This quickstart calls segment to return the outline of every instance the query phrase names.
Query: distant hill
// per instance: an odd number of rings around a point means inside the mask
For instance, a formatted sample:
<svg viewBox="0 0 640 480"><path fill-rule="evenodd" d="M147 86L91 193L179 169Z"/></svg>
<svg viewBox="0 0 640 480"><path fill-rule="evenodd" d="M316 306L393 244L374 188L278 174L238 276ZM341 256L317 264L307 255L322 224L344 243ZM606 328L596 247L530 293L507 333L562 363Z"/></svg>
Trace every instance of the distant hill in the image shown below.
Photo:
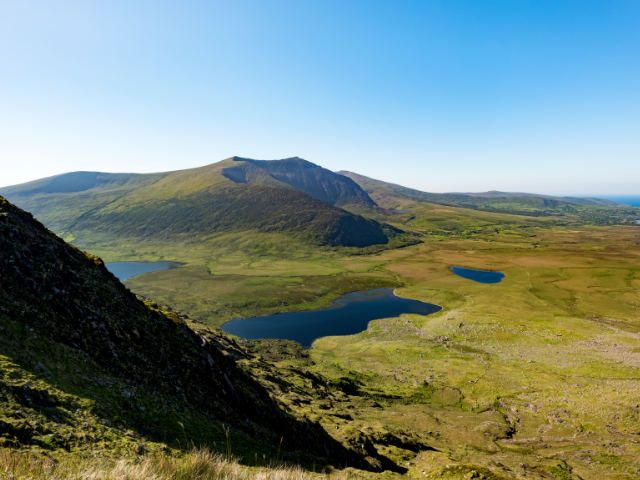
<svg viewBox="0 0 640 480"><path fill-rule="evenodd" d="M343 171L339 174L349 177L357 183L381 206L391 209L399 199L404 199L486 211L525 215L541 216L548 215L575 215L595 221L596 223L625 222L638 215L635 212L609 200L593 198L563 197L536 194L493 191L476 193L430 193L374 179L353 172Z"/></svg>
<svg viewBox="0 0 640 480"><path fill-rule="evenodd" d="M0 193L21 207L27 209L54 231L82 240L94 235L162 239L180 236L194 236L236 231L284 232L318 244L362 247L386 243L400 231L344 209L351 207L361 210L376 207L375 203L363 189L349 178L329 171L299 158L270 161L262 161L233 157L221 162L199 168L155 174L113 174L93 172L74 172L1 189Z"/></svg>
<svg viewBox="0 0 640 480"><path fill-rule="evenodd" d="M280 444L285 449L303 451L340 464L360 462L359 457L336 442L317 424L296 419L272 399L268 391L235 361L248 355L227 337L210 332L195 332L177 314L146 305L132 294L106 269L101 260L75 249L48 231L30 215L0 198L0 447L76 450L106 449L121 454L139 449L142 441L163 442L175 448L190 448L194 445L224 445L229 440L222 423L233 428L234 447L241 441L245 446L262 445L265 452Z"/></svg>

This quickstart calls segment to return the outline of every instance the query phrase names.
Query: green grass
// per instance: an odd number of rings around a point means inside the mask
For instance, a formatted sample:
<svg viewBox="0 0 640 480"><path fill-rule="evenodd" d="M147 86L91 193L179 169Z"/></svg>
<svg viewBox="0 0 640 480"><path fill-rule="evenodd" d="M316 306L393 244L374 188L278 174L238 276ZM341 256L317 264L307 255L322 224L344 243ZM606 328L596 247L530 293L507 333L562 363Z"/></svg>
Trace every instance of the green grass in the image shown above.
<svg viewBox="0 0 640 480"><path fill-rule="evenodd" d="M283 276L277 270L259 276L237 275L212 275L206 267L188 266L133 278L126 284L134 291L173 306L182 311L186 312L193 318L204 322L212 326L219 326L230 318L284 311L316 308L327 305L346 292L396 285L395 276L375 273L304 276L299 275Z"/></svg>
<svg viewBox="0 0 640 480"><path fill-rule="evenodd" d="M527 470L530 475L579 475L583 478L634 478L639 447L634 441L634 424L638 419L640 354L637 348L640 254L634 227L606 227L563 226L555 218L542 219L429 205L409 205L410 212L395 216L396 222L417 233L431 232L423 244L361 256L332 249L307 251L286 241L291 254L278 249L274 240L236 242L226 239L205 263L206 284L211 286L217 267L220 274L218 287L207 287L205 295L213 312L221 301L229 306L229 311L219 310L206 320L212 324L229 315L250 315L293 308L316 308L335 296L325 288L342 289L344 280L365 276L402 285L398 294L445 306L442 313L427 317L411 315L373 322L366 332L352 336L320 339L310 351L310 358L268 356L285 368L301 368L325 376L352 393L340 401L311 410L304 404L291 406L321 423L338 438L346 441L359 430L416 434L440 452L406 456L408 452L383 445L376 447L409 468L410 477L424 471L434 478L463 478L475 470L508 479ZM180 269L143 276L129 283L130 288L169 299L161 284L182 291ZM448 267L454 264L505 271L506 279L499 285L479 285L451 274ZM604 445L615 439L627 445L611 453ZM193 283L186 290L191 293L202 288ZM340 419L346 411L352 420ZM251 303L240 301L251 294Z"/></svg>
<svg viewBox="0 0 640 480"><path fill-rule="evenodd" d="M77 456L61 456L55 461L48 457L0 450L0 475L7 478L18 479L43 480L52 478L63 480L91 479L96 480L247 480L255 479L278 480L345 479L345 474L313 474L300 469L277 464L267 468L249 468L226 456L212 453L206 450L195 450L181 456L173 456L165 454L154 454L141 457L115 460L107 458L85 458Z"/></svg>
<svg viewBox="0 0 640 480"><path fill-rule="evenodd" d="M72 173L3 189L3 193L18 206L34 213L44 223L65 238L73 238L80 245L89 241L103 240L103 246L121 242L121 237L130 237L139 242L149 240L180 241L184 238L201 241L213 233L242 232L285 233L312 244L357 247L386 244L401 233L391 227L340 208L355 205L369 210L375 206L367 193L351 180L297 158L275 162L259 162L235 158L193 169L147 175ZM243 170L242 179L228 173Z"/></svg>
<svg viewBox="0 0 640 480"><path fill-rule="evenodd" d="M398 208L404 203L434 204L495 213L535 217L562 217L564 221L603 225L630 224L640 216L638 209L595 198L558 197L523 193L489 192L475 194L455 193L427 193L348 172L343 173L356 181L380 205L387 208Z"/></svg>
<svg viewBox="0 0 640 480"><path fill-rule="evenodd" d="M282 311L315 308L329 304L343 294L351 291L401 285L398 277L382 268L383 262L377 261L378 255L354 255L350 249L313 246L284 234L246 232L212 236L207 241L183 244L170 242L136 242L132 240L121 243L121 248L112 247L102 248L102 239L96 242L96 249L89 248L108 261L145 260L170 260L182 262L184 266L137 277L128 281L127 285L136 292L172 306L196 319L217 327L230 318Z"/></svg>
<svg viewBox="0 0 640 480"><path fill-rule="evenodd" d="M224 444L225 438L221 425L180 406L178 402L169 403L154 392L141 388L134 388L124 380L101 368L85 356L73 349L58 345L42 337L32 335L26 328L3 317L3 335L0 341L0 393L2 397L1 421L5 424L0 446L30 446L42 451L81 452L89 449L109 456L130 455L143 443L148 451L161 451L168 444L175 448L188 448L193 440L207 444Z"/></svg>
<svg viewBox="0 0 640 480"><path fill-rule="evenodd" d="M373 322L367 331L353 336L320 339L310 351L311 361L293 356L278 360L281 366L308 369L341 385L355 385L346 399L311 411L304 405L292 407L320 422L338 438L348 439L360 428L420 435L440 453L421 453L409 463L406 451L381 446L396 462L407 462L410 476L426 470L434 478L463 478L472 471L486 469L498 478L510 478L521 472L520 463L532 475L576 474L584 478L633 478L639 449L633 438L638 417L640 358L637 347L640 252L633 228L562 227L556 221L414 204L415 218L404 225L418 232L440 228L422 244L368 255L346 255L343 251L298 250L289 255L267 246L255 251L248 244L220 252L207 265L214 271L219 264L222 274L220 290L208 290L208 299L229 301L235 297L221 286L253 296L251 305L230 302L229 314L249 315L280 309L271 303L289 297L290 303L279 308L313 308L326 302L324 290L313 282L341 285L341 279L365 274L402 283L398 294L443 305L445 311L427 318L413 315ZM499 269L508 275L499 285L479 285L451 274L448 267L453 264ZM149 275L129 283L129 287L159 291L163 279ZM300 258L307 258L308 272L323 273L304 277L298 269ZM616 438L627 446L612 453L604 445ZM178 286L179 277L165 282ZM351 421L338 417L348 411ZM306 291L311 297L296 297ZM597 460L606 454L606 464Z"/></svg>
<svg viewBox="0 0 640 480"><path fill-rule="evenodd" d="M174 304L215 326L226 318L325 305L346 289L391 284L402 285L398 294L445 306L444 312L430 317L410 316L373 322L367 331L354 336L325 338L313 344L310 361L293 357L280 360L280 365L311 370L340 384L353 385L356 393L326 409L292 405L346 442L357 430L392 431L421 436L440 453L422 453L415 457L381 444L378 448L409 468L409 476L425 470L435 478L463 478L471 472L486 469L498 478L511 478L522 470L558 477L572 472L584 478L634 478L634 460L640 451L633 439L634 423L638 418L640 359L637 347L640 256L633 227L599 228L564 224L557 218L526 217L425 204L407 204L406 212L392 217L399 226L425 236L423 244L358 256L343 250L308 248L293 240L275 236L225 236L212 240L214 248L193 251L189 267L142 276L128 283L132 289ZM448 267L454 264L502 270L508 277L499 285L479 285L452 275ZM627 446L612 454L603 446L617 438ZM348 412L351 420L333 416Z"/></svg>
<svg viewBox="0 0 640 480"><path fill-rule="evenodd" d="M450 239L408 248L390 260L387 266L408 284L399 294L444 305L444 312L425 318L411 316L374 322L366 332L350 337L334 337L318 340L311 351L316 371L332 378L350 377L361 380L360 390L385 400L383 408L358 409L359 424L381 423L412 431L435 433L431 443L449 456L447 461L489 466L495 472L510 478L523 463L555 475L560 472L551 459L564 459L581 478L633 478L640 448L634 440L633 420L638 418L640 358L636 349L639 299L636 285L640 250L634 240L637 231L631 228L569 230L553 228L538 228L535 237L499 236ZM507 274L503 283L496 285L477 284L451 275L447 266L454 264L499 269ZM604 445L616 438L627 446L611 453ZM610 456L605 469L592 459L607 451ZM511 435L501 434L512 422L515 429ZM487 431L490 412L499 413ZM499 458L501 467L495 468L495 458Z"/></svg>
<svg viewBox="0 0 640 480"><path fill-rule="evenodd" d="M427 317L412 315L376 321L358 335L319 339L308 352L275 342L260 342L251 347L276 367L272 370L256 360L247 364L295 414L318 422L341 443L362 445L369 441L377 453L408 469L407 478L518 478L637 478L640 446L637 440L640 397L640 318L640 247L637 228L583 226L578 218L520 216L394 199L403 212L384 218L422 237L422 243L401 248L365 252L339 248L314 247L288 234L239 232L177 241L124 239L110 246L102 237L84 245L108 260L179 260L185 267L141 276L127 283L128 288L175 307L215 327L230 317L324 306L345 291L393 284L400 295L442 305L444 311ZM498 285L478 284L450 274L451 264L505 271L506 279ZM417 452L399 446L398 438L415 442ZM278 387L278 378L288 378L285 384Z"/></svg>
<svg viewBox="0 0 640 480"><path fill-rule="evenodd" d="M99 258L69 246L42 227L27 214L0 199L0 318L0 446L45 452L55 456L67 453L125 457L140 451L166 451L169 455L197 446L240 456L244 462L264 465L276 458L306 465L310 468L325 465L329 456L337 465L352 464L373 468L362 455L337 443L320 427L286 410L268 384L263 384L237 360L249 358L233 341L209 331L193 332L188 321L169 309L140 301L109 274ZM266 365L257 366L272 379L276 378Z"/></svg>

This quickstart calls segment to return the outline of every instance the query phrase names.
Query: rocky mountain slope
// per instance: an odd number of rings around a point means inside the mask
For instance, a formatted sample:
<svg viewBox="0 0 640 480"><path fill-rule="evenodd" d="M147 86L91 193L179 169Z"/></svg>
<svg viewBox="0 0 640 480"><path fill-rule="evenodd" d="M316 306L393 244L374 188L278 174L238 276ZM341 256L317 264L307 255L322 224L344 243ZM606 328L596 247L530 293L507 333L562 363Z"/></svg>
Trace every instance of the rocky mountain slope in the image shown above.
<svg viewBox="0 0 640 480"><path fill-rule="evenodd" d="M354 181L350 178L331 171L298 157L279 160L255 160L238 157L232 157L236 165L224 169L222 174L239 183L273 183L274 180L306 194L316 199L338 207L356 207L373 208L377 206L367 193Z"/></svg>

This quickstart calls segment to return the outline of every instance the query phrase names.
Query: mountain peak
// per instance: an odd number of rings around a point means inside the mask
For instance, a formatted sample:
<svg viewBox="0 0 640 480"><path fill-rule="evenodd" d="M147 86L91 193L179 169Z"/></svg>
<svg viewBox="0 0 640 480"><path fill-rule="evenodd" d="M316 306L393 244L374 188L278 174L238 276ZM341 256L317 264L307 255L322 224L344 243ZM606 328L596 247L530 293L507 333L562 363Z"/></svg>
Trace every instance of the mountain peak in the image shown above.
<svg viewBox="0 0 640 480"><path fill-rule="evenodd" d="M226 159L237 162L252 162L256 163L269 162L302 162L312 164L314 163L297 156L288 157L280 159L256 159L235 155Z"/></svg>
<svg viewBox="0 0 640 480"><path fill-rule="evenodd" d="M266 183L269 178L321 201L338 207L353 206L368 208L376 208L376 204L367 193L353 180L345 176L322 167L298 156L273 160L259 160L233 156L232 161L243 163L223 170L223 175L237 183Z"/></svg>

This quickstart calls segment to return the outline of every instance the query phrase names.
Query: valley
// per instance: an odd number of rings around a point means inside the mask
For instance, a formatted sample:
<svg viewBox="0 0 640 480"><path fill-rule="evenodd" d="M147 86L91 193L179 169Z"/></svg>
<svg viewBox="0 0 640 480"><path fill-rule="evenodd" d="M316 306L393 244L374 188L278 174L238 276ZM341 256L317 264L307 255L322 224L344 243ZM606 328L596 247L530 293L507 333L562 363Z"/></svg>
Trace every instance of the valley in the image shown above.
<svg viewBox="0 0 640 480"><path fill-rule="evenodd" d="M640 1L526 0L319 1L271 0L153 2L56 0L0 2L0 480L640 480Z"/></svg>
<svg viewBox="0 0 640 480"><path fill-rule="evenodd" d="M328 305L339 293L305 289L314 284L339 284L342 292L366 288L356 280L365 276L394 285L399 296L442 305L444 311L425 317L410 314L373 322L359 335L317 339L303 361L285 356L278 361L281 367L307 368L336 382L354 386L347 401L331 402L321 410L301 408L335 434L347 438L356 430L384 436L389 431L417 437L427 449L416 455L402 448L388 447L391 458L408 468L410 478L462 478L474 471L498 478L634 478L637 474L640 445L637 436L640 395L640 361L638 312L640 307L640 241L636 227L544 226L507 217L508 230L487 232L478 218L478 233L435 236L418 245L366 255L342 255L332 250L309 262L311 269L325 270L323 275L304 276L292 266L291 276L283 275L290 260L273 255L248 254L229 274L238 283L227 290L206 287L210 306L233 304L230 315L244 316ZM136 291L171 302L179 294L166 289L168 285L181 285L177 270L138 277L127 284ZM496 269L507 274L500 284L481 284L456 276L450 270L451 264ZM245 285L251 285L253 296L249 304L234 300ZM274 306L288 289L294 292L288 305ZM339 418L343 411L349 412L349 419ZM267 352L277 347L261 344ZM418 225L427 220L416 216ZM296 297L306 291L309 297Z"/></svg>
<svg viewBox="0 0 640 480"><path fill-rule="evenodd" d="M378 186L364 190L376 204L358 208L367 218L408 241L359 247L316 243L311 237L266 229L212 231L195 235L184 232L147 236L118 236L99 228L89 236L85 226L75 231L71 222L60 233L106 262L177 262L171 268L133 276L124 282L128 289L165 308L187 315L184 320L193 330L209 336L231 319L324 309L347 293L390 288L400 297L443 307L428 316L410 313L373 321L359 334L317 338L308 349L290 341L233 339L247 355L237 355L239 364L295 418L321 427L336 444L357 450L367 459L369 468L353 465L334 473L349 478L537 478L564 479L635 478L639 473L640 340L640 229L630 225L604 225L585 221L585 215L558 211L537 215L526 215L434 203ZM485 283L458 276L451 270L453 266L504 273L499 282ZM240 428L232 450L244 463L255 464L247 456L257 448ZM288 454L287 463L304 457ZM47 221L55 227L57 214ZM596 212L608 206L594 205Z"/></svg>

